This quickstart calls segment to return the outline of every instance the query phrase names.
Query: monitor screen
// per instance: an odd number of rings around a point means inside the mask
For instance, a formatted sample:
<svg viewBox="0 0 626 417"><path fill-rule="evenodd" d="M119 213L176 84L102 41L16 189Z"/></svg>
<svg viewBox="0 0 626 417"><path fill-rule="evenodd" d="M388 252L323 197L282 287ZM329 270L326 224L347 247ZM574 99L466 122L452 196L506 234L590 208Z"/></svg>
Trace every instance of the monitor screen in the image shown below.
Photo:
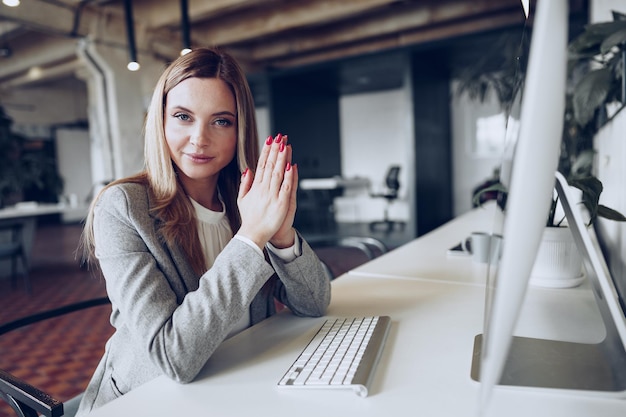
<svg viewBox="0 0 626 417"><path fill-rule="evenodd" d="M537 1L534 18L526 73L519 103L519 134L509 136L501 169L501 182L507 187L507 194L501 234L503 238L502 256L498 266L493 266L488 279L485 315L485 325L482 343L480 377L482 402L486 403L494 386L498 384L508 355L514 329L526 292L531 271L545 225L554 188L554 180L559 158L565 105L568 22L568 2L564 0ZM515 108L508 124L512 125L516 112Z"/></svg>

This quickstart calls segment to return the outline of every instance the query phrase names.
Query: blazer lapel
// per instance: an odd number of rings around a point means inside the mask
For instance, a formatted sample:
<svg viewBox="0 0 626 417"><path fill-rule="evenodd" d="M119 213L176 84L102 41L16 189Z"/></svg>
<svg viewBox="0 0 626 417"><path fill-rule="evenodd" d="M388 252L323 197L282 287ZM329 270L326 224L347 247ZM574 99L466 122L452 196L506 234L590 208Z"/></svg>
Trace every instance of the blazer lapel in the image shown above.
<svg viewBox="0 0 626 417"><path fill-rule="evenodd" d="M197 290L199 286L199 278L190 265L185 254L177 245L171 245L165 242L162 236L159 234L158 238L164 249L169 255L169 260L171 260L171 264L175 269L178 274L172 274L173 271L163 271L175 292L181 301L188 292ZM162 220L157 217L152 210L150 210L151 216L154 220L156 227L157 231ZM154 202L152 194L150 192L148 197L150 208L154 207ZM164 258L161 262L167 262Z"/></svg>

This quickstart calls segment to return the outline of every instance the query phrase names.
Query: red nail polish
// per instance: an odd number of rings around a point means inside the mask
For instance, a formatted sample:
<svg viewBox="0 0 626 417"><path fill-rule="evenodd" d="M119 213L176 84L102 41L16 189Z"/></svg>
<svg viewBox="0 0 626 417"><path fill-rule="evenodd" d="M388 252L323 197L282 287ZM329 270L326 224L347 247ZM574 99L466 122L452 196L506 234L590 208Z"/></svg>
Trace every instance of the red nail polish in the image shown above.
<svg viewBox="0 0 626 417"><path fill-rule="evenodd" d="M275 143L278 143L282 141L282 134L280 133L278 133L275 140Z"/></svg>
<svg viewBox="0 0 626 417"><path fill-rule="evenodd" d="M248 172L248 168L246 168L242 174L242 177L245 177L246 176Z"/></svg>
<svg viewBox="0 0 626 417"><path fill-rule="evenodd" d="M279 151L282 152L283 152L285 148L285 144L283 141L280 145Z"/></svg>
<svg viewBox="0 0 626 417"><path fill-rule="evenodd" d="M273 140L274 139L270 136L268 136L266 141L266 145L271 145Z"/></svg>
<svg viewBox="0 0 626 417"><path fill-rule="evenodd" d="M291 163L288 162L286 166L286 171L290 171L291 169Z"/></svg>

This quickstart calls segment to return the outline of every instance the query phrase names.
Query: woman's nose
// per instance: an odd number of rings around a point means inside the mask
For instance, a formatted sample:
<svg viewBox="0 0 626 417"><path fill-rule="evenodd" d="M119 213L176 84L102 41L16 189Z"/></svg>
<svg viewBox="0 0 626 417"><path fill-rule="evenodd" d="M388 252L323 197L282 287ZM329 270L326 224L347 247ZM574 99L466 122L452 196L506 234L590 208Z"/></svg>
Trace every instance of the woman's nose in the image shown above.
<svg viewBox="0 0 626 417"><path fill-rule="evenodd" d="M201 126L197 126L192 132L190 138L190 142L192 145L200 147L207 146L209 142L209 139L207 130Z"/></svg>

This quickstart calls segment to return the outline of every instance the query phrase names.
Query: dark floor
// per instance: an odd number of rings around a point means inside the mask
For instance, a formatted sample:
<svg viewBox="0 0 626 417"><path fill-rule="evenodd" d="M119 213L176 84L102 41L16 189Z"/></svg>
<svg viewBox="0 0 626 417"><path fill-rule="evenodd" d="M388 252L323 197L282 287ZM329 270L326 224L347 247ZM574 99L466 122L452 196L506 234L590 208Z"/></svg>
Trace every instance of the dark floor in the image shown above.
<svg viewBox="0 0 626 417"><path fill-rule="evenodd" d="M84 390L103 351L105 340L114 332L108 321L111 306L105 305L74 313L22 328L0 336L0 368L20 377L62 401L66 400ZM32 285L32 294L28 295L20 281L14 289L9 279L0 279L0 325L31 314L80 301L106 296L103 280L80 267L75 253L82 226L76 224L66 225L54 223L40 225L37 229L32 251L31 268L29 275ZM334 275L338 276L368 260L358 249L314 245L318 255L329 267ZM340 236L372 236L381 240L391 249L411 239L407 232L402 230L376 232L372 233L366 225L339 225L335 233ZM9 407L0 400L0 417L12 416ZM313 242L319 239L320 235L304 235Z"/></svg>

